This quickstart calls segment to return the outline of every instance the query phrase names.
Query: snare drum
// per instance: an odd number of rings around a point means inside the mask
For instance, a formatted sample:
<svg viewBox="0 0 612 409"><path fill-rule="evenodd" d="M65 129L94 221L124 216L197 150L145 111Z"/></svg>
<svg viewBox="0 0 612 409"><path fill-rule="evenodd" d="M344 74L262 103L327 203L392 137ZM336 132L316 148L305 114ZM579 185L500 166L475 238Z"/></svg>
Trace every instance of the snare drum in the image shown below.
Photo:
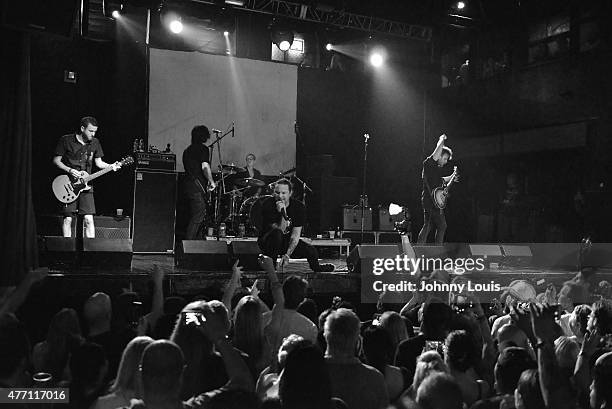
<svg viewBox="0 0 612 409"><path fill-rule="evenodd" d="M254 196L246 199L242 204L240 208L240 217L245 223L248 227L247 230L257 234L261 231L263 223L262 214L262 207L263 201L272 196L270 195L266 195L264 196Z"/></svg>

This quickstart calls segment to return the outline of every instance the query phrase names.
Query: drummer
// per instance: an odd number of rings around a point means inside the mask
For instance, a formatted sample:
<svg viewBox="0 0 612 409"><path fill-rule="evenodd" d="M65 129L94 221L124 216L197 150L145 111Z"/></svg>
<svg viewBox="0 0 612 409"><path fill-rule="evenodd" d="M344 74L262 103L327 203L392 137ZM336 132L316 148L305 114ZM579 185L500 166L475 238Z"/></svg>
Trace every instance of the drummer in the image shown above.
<svg viewBox="0 0 612 409"><path fill-rule="evenodd" d="M248 153L245 158L246 162L245 170L239 172L233 175L233 179L236 189L246 185L244 184L240 185L237 182L243 181L248 178L249 179L255 179L263 181L263 179L260 171L255 168L256 156L252 153ZM243 197L258 196L262 193L262 188L257 186L251 186L254 184L250 183L251 187L248 188L243 191Z"/></svg>

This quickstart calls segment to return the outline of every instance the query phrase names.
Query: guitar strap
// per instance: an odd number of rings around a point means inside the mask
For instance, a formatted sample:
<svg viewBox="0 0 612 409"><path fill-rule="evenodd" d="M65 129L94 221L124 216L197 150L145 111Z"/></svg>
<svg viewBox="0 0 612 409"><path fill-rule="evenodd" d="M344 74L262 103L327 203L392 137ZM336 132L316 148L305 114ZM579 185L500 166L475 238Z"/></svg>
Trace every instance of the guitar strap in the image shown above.
<svg viewBox="0 0 612 409"><path fill-rule="evenodd" d="M428 181L427 177L425 173L425 169L423 169L423 171L422 175L425 186L429 194L429 200L431 200L436 208L438 207L436 205L433 201L433 193L428 182ZM443 215L443 209L437 209L439 210L441 215Z"/></svg>

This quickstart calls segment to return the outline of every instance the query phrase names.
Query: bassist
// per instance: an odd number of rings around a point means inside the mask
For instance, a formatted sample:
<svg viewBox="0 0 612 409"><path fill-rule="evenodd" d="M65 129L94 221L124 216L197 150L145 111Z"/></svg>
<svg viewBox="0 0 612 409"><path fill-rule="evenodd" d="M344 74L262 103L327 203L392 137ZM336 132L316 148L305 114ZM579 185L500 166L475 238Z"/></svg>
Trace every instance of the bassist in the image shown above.
<svg viewBox="0 0 612 409"><path fill-rule="evenodd" d="M102 169L110 167L115 171L121 166L117 163L110 164L101 160L104 155L99 139L95 137L98 129L98 124L96 118L88 116L81 119L79 132L63 135L56 146L53 162L58 168L74 179L86 177L92 172L93 164ZM84 215L84 225L85 237L90 238L95 237L95 231L93 215L96 213L93 189L82 192L74 202L63 205L61 211L63 216L62 233L64 237L71 237L72 218L76 213Z"/></svg>
<svg viewBox="0 0 612 409"><path fill-rule="evenodd" d="M426 243L433 224L435 228L435 244L441 244L444 242L444 237L447 226L443 209L439 209L435 204L433 200L432 193L435 188L447 183L451 180L451 176L447 164L452 157L452 151L449 147L445 146L445 141L448 137L444 134L439 137L438 142L432 154L423 161L422 178L423 189L422 192L422 203L424 215L424 224L418 236L417 243L421 244ZM459 180L455 177L455 181Z"/></svg>
<svg viewBox="0 0 612 409"><path fill-rule="evenodd" d="M191 145L184 150L183 155L183 162L186 174L185 188L185 192L189 200L190 210L190 219L187 227L185 239L189 240L194 240L201 236L206 214L208 192L215 189L216 185L213 179L210 164L210 158L209 149L205 144L210 138L210 131L205 125L198 125L193 128L191 132Z"/></svg>

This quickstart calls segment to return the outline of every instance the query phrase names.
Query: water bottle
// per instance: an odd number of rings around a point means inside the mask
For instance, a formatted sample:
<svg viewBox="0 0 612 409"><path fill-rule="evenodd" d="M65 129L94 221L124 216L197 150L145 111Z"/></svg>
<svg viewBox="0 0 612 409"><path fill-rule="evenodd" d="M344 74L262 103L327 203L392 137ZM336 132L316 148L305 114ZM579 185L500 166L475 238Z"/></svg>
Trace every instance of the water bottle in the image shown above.
<svg viewBox="0 0 612 409"><path fill-rule="evenodd" d="M140 139L138 144L138 148L139 152L144 152L144 140L142 139Z"/></svg>
<svg viewBox="0 0 612 409"><path fill-rule="evenodd" d="M244 237L245 235L245 225L244 223L240 223L238 227L238 236L240 237Z"/></svg>
<svg viewBox="0 0 612 409"><path fill-rule="evenodd" d="M138 139L134 139L133 146L133 152L137 152L139 147L139 144Z"/></svg>
<svg viewBox="0 0 612 409"><path fill-rule="evenodd" d="M219 227L219 237L226 237L226 227L225 223L221 223Z"/></svg>

